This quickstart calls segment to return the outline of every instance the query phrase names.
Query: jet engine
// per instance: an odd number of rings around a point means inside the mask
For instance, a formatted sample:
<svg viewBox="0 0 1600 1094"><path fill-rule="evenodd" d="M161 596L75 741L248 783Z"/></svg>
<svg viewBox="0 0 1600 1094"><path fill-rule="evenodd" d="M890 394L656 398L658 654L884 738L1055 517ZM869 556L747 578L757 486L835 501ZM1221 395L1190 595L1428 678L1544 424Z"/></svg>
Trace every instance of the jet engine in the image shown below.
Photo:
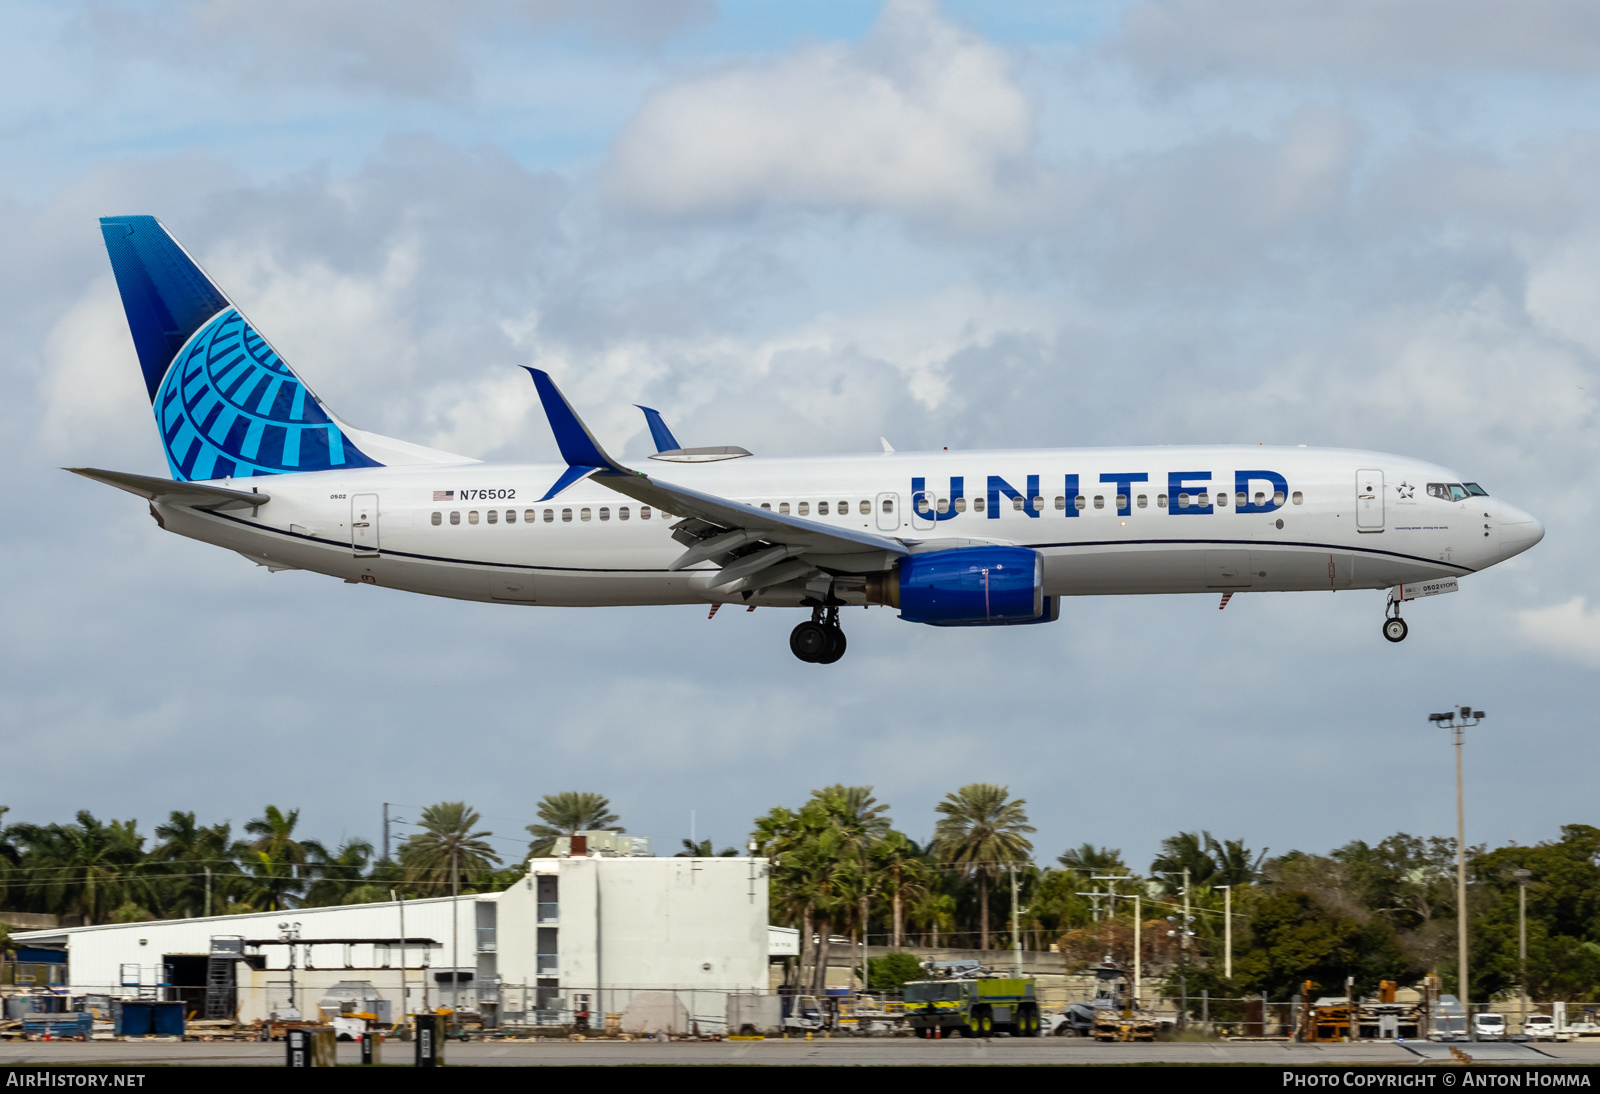
<svg viewBox="0 0 1600 1094"><path fill-rule="evenodd" d="M981 546L920 553L903 558L894 570L868 577L866 591L868 601L900 608L903 620L939 626L1009 625L1053 621L1059 614L1057 598L1042 595L1042 556L1034 550L1019 547Z"/></svg>

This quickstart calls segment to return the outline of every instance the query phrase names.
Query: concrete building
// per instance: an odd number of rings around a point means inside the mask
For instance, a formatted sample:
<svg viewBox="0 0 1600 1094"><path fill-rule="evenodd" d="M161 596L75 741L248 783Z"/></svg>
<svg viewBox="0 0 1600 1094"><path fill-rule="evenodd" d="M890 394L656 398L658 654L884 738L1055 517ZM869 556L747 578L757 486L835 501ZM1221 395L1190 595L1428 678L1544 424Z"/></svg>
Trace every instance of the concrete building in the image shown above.
<svg viewBox="0 0 1600 1094"><path fill-rule="evenodd" d="M584 1004L598 1026L606 1012L623 1013L644 992L658 1010L666 992L678 1000L686 1020L720 1028L727 993L767 992L769 954L791 948L793 940L769 938L767 861L749 858L653 858L598 855L530 860L527 874L504 892L278 912L40 930L12 935L19 946L66 953L65 994L182 999L196 1017L231 1017L247 1021L297 1014L313 1016L326 999L387 1010L391 1018L457 1001L460 1009L480 1011L489 1024L562 1023Z"/></svg>

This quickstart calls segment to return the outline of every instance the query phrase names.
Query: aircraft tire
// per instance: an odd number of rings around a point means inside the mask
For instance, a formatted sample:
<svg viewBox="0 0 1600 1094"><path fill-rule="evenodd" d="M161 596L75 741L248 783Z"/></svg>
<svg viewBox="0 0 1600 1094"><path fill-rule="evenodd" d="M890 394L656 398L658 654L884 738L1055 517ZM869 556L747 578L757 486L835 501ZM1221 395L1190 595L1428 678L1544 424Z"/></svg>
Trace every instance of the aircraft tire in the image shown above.
<svg viewBox="0 0 1600 1094"><path fill-rule="evenodd" d="M828 653L833 644L830 640L829 629L816 622L808 620L797 625L791 633L790 642L791 650L797 658L808 663L817 663Z"/></svg>
<svg viewBox="0 0 1600 1094"><path fill-rule="evenodd" d="M1403 641L1408 633L1408 626L1402 618L1396 616L1385 620L1383 626L1383 635L1389 642L1396 643Z"/></svg>
<svg viewBox="0 0 1600 1094"><path fill-rule="evenodd" d="M828 650L816 660L819 664L831 664L837 662L845 653L847 646L847 641L844 633L840 627L828 627L830 643Z"/></svg>

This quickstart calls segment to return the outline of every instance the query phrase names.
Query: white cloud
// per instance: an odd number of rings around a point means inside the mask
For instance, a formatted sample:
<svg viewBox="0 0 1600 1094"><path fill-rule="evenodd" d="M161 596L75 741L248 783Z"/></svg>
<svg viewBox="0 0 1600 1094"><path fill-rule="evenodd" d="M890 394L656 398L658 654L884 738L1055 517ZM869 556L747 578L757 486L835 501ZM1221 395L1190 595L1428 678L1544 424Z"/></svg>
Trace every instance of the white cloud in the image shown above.
<svg viewBox="0 0 1600 1094"><path fill-rule="evenodd" d="M1297 80L1314 71L1372 72L1405 78L1439 69L1550 69L1585 72L1600 61L1600 8L1585 0L1408 0L1404 3L1378 0L1146 0L1130 9L1111 50L1163 78L1200 79L1265 73Z"/></svg>
<svg viewBox="0 0 1600 1094"><path fill-rule="evenodd" d="M994 213L1011 174L1025 170L1033 141L1033 108L1011 76L1006 54L980 38L941 19L933 5L922 0L891 0L870 36L860 45L808 45L765 63L744 62L669 86L653 94L616 138L609 178L612 195L637 210L666 215L742 212L777 203L852 209L881 209L964 217Z"/></svg>
<svg viewBox="0 0 1600 1094"><path fill-rule="evenodd" d="M1519 628L1524 639L1531 644L1565 659L1600 668L1600 608L1590 609L1586 596L1577 596L1563 603L1540 608L1525 609L1517 613Z"/></svg>
<svg viewBox="0 0 1600 1094"><path fill-rule="evenodd" d="M154 453L157 428L121 303L110 274L95 279L78 300L71 304L51 328L45 340L38 393L44 409L39 424L39 440L54 458L69 459L76 465L98 459L121 459L125 467L130 453Z"/></svg>

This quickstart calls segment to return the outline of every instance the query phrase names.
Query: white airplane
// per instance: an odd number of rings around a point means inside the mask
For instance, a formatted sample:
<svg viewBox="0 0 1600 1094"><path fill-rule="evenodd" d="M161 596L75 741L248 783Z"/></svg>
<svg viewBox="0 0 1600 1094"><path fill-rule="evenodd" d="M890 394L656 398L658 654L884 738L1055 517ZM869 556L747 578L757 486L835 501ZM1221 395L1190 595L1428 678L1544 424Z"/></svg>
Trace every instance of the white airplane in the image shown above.
<svg viewBox="0 0 1600 1094"><path fill-rule="evenodd" d="M1063 597L1101 594L1220 593L1222 607L1238 591L1388 589L1383 635L1394 643L1406 637L1402 602L1457 589L1457 580L1528 550L1544 536L1538 520L1443 467L1403 456L1341 449L1215 446L897 453L766 459L736 447L682 448L655 411L645 409L662 474L625 466L607 453L544 372L530 369L565 465L491 464L365 432L334 416L154 217L102 218L102 229L168 460L171 479L86 468L69 470L147 498L152 517L167 531L231 549L271 570L304 569L366 584L465 600L555 606L723 604L810 609L791 634L791 649L803 662L832 663L846 650L838 613L845 606L892 606L905 620L939 626L1012 625L1055 621Z"/></svg>

